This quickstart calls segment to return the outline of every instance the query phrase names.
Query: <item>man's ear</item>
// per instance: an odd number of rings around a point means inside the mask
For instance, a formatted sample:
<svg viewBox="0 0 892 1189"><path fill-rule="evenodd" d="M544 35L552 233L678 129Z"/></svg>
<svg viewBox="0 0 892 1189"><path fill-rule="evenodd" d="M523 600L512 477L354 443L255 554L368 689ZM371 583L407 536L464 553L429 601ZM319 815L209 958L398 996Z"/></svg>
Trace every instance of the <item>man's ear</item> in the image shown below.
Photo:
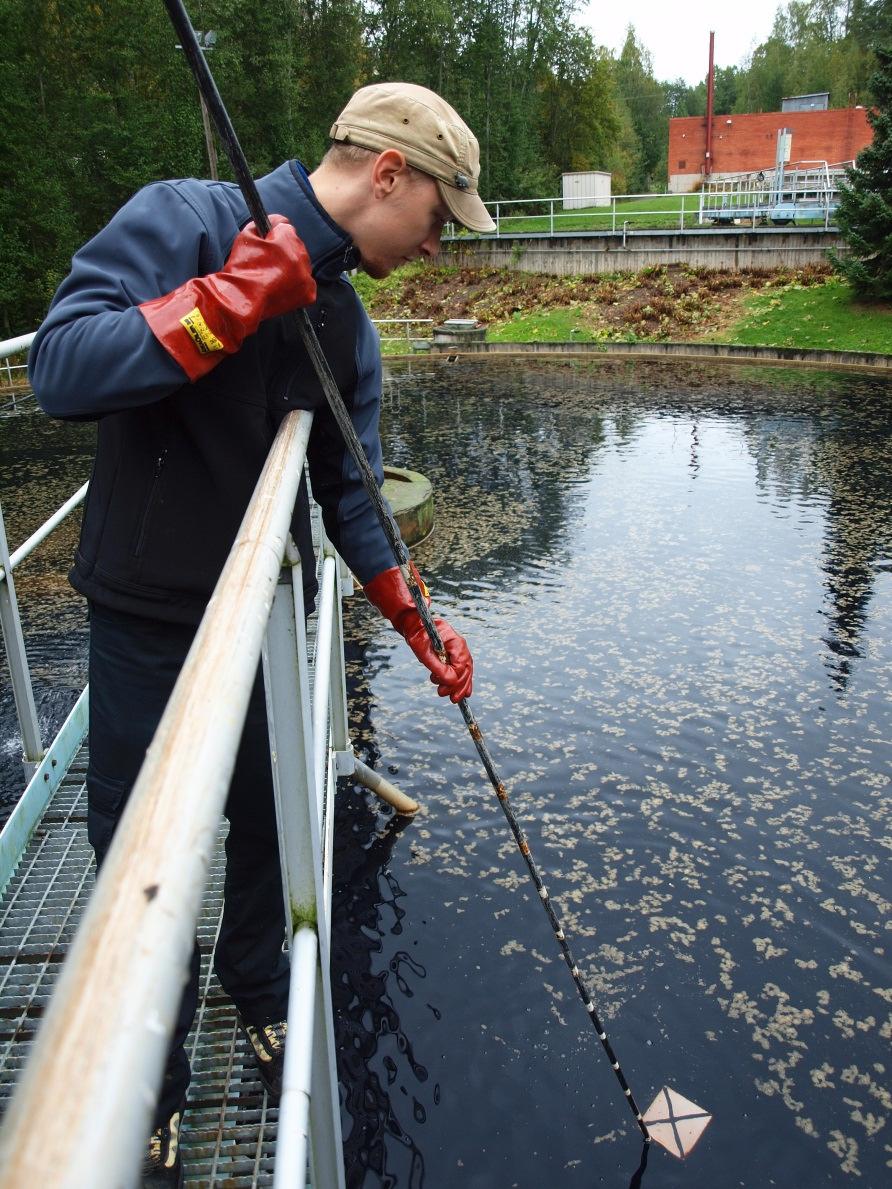
<svg viewBox="0 0 892 1189"><path fill-rule="evenodd" d="M409 168L404 154L397 149L387 149L378 155L372 166L371 180L374 194L376 198L382 198L391 193L397 184L398 178L407 172Z"/></svg>

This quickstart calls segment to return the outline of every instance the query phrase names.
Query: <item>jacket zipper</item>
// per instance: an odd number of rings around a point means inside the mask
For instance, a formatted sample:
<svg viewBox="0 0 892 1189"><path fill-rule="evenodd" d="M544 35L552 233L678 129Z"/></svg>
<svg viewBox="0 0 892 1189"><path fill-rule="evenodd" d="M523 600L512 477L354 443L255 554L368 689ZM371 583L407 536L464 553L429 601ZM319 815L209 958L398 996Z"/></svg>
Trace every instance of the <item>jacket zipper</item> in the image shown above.
<svg viewBox="0 0 892 1189"><path fill-rule="evenodd" d="M164 448L155 461L151 488L146 502L141 521L137 541L134 550L134 556L141 556L144 545L151 516L158 498L160 486L160 479L166 462L167 448Z"/></svg>

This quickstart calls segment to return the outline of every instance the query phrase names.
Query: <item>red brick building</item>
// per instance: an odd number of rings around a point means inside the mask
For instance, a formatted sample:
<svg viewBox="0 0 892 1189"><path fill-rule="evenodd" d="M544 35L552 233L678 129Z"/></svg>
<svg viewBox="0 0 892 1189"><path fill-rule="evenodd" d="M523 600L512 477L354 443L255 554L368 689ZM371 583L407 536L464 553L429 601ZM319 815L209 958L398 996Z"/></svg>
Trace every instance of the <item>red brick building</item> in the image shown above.
<svg viewBox="0 0 892 1189"><path fill-rule="evenodd" d="M713 116L712 141L712 177L774 168L778 131L785 128L792 131L790 162L826 161L830 164L853 160L862 149L871 143L873 135L863 106L845 109L720 115ZM668 188L671 193L693 191L705 176L706 148L706 117L682 117L670 119L668 161Z"/></svg>

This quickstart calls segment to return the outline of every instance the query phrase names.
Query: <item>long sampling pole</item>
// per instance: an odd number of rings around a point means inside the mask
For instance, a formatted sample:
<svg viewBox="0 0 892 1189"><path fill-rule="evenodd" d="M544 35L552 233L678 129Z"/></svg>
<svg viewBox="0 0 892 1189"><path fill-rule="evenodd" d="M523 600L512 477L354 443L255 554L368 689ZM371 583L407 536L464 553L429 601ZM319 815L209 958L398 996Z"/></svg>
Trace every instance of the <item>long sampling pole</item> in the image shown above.
<svg viewBox="0 0 892 1189"><path fill-rule="evenodd" d="M298 332L308 352L318 379L412 596L434 649L445 661L445 649L409 562L409 555L392 515L384 500L351 421L306 311L302 309L295 312ZM651 1138L646 1125L569 947L566 936L533 857L529 844L510 804L505 786L499 776L481 730L465 698L458 705L544 908L577 991L646 1142ZM238 183L255 224L262 235L268 234L270 223L235 132L181 0L163 0L231 163Z"/></svg>

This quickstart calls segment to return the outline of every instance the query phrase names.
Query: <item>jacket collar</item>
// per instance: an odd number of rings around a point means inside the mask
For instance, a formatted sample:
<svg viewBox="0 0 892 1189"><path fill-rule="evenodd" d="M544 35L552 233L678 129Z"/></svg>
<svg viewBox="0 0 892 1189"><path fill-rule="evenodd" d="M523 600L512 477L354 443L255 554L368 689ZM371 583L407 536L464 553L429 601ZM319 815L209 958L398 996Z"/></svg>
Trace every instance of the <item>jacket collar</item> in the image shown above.
<svg viewBox="0 0 892 1189"><path fill-rule="evenodd" d="M358 266L359 254L348 234L331 218L318 201L301 163L293 160L285 163L258 181L257 186L265 207L270 212L284 215L294 224L310 255L317 278L331 278Z"/></svg>

